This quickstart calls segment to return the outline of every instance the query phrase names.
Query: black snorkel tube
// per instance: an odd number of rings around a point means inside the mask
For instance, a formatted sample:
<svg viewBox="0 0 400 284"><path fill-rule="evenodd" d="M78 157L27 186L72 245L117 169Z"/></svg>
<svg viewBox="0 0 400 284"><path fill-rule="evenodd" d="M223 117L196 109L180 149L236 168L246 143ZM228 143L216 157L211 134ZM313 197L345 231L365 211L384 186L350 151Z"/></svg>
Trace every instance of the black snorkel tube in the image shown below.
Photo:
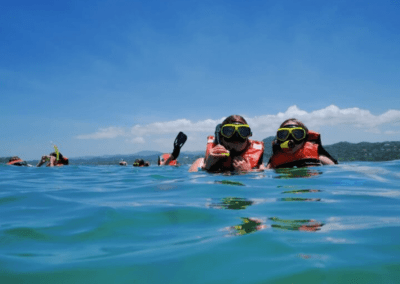
<svg viewBox="0 0 400 284"><path fill-rule="evenodd" d="M220 144L221 144L220 141L220 134L222 125L220 124L219 123L216 127L215 132L215 141L217 145Z"/></svg>

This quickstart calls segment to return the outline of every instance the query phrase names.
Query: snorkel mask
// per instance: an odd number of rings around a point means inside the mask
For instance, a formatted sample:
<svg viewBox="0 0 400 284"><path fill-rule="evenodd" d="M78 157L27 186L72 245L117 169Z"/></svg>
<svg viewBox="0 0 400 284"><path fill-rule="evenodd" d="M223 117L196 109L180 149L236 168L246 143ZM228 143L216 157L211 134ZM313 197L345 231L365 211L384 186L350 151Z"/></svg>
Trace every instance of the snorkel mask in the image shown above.
<svg viewBox="0 0 400 284"><path fill-rule="evenodd" d="M286 125L283 127L278 129L277 134L277 139L280 143L279 144L281 149L289 149L293 148L298 144L302 143L305 138L306 138L307 134L306 130L303 128L297 125Z"/></svg>

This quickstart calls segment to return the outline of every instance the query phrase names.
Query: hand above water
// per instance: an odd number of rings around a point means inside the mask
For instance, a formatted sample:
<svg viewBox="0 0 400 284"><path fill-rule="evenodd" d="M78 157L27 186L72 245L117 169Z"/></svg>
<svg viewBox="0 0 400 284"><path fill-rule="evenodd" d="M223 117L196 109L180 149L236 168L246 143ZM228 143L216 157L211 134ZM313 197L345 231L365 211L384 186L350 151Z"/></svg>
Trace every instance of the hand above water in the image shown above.
<svg viewBox="0 0 400 284"><path fill-rule="evenodd" d="M244 158L240 156L236 156L238 157L234 157L233 160L232 164L235 171L241 172L245 172L253 170L252 169L250 163Z"/></svg>
<svg viewBox="0 0 400 284"><path fill-rule="evenodd" d="M205 163L205 169L208 170L213 166L219 161L222 159L226 158L228 156L225 154L229 154L229 151L223 146L219 144L218 144L210 150L209 154L206 158Z"/></svg>

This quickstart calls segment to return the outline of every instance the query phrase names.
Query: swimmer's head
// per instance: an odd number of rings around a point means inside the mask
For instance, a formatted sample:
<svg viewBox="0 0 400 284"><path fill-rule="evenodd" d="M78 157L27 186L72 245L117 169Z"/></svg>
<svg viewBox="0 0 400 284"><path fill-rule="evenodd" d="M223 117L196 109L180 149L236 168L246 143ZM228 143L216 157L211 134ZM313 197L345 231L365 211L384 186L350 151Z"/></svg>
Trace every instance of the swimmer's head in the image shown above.
<svg viewBox="0 0 400 284"><path fill-rule="evenodd" d="M14 156L10 158L9 161L10 162L14 161L21 160L18 156Z"/></svg>
<svg viewBox="0 0 400 284"><path fill-rule="evenodd" d="M143 159L136 159L133 165L134 166L138 167L142 167L146 164L145 163Z"/></svg>
<svg viewBox="0 0 400 284"><path fill-rule="evenodd" d="M246 120L241 116L239 115L231 115L224 120L221 125L232 124L247 124Z"/></svg>
<svg viewBox="0 0 400 284"><path fill-rule="evenodd" d="M286 138L282 138L286 140L282 142L282 140L278 142L281 149L286 152L288 151L291 152L291 149L295 148L297 144L298 145L304 143L306 137L308 133L308 128L300 121L295 118L291 118L286 120L280 125L279 129L284 128L301 128L305 131L297 130L297 132L300 131L300 135L298 135L297 140L294 136L293 132L286 132L288 133ZM278 132L277 135L278 137Z"/></svg>
<svg viewBox="0 0 400 284"><path fill-rule="evenodd" d="M249 135L245 138L241 136L237 130L235 130L234 134L230 137L224 137L224 135L221 135L221 143L227 150L239 152L243 151L248 145L248 137L252 135L251 134L250 128L247 129L250 131L250 135ZM232 115L228 117L222 122L221 127L222 128L226 125L230 124L239 125L247 125L247 122L242 116L238 115Z"/></svg>

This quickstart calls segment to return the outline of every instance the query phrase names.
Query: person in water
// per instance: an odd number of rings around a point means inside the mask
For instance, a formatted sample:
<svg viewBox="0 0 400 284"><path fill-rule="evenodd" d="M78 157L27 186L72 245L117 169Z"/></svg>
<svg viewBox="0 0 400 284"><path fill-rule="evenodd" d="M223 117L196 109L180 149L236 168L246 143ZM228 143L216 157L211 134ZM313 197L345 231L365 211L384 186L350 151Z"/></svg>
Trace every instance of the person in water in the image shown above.
<svg viewBox="0 0 400 284"><path fill-rule="evenodd" d="M177 159L180 153L180 151L187 139L187 137L183 132L179 132L174 142L174 148L172 153L171 154L165 153L158 157L158 165L161 166L168 165L173 166L177 166L179 165L177 161Z"/></svg>
<svg viewBox="0 0 400 284"><path fill-rule="evenodd" d="M37 167L39 167L43 165L43 164L47 162L47 167L60 166L69 165L69 159L61 154L60 152L53 152L48 155L43 156L37 165Z"/></svg>
<svg viewBox="0 0 400 284"><path fill-rule="evenodd" d="M119 163L120 166L127 166L127 162L123 160L122 159Z"/></svg>
<svg viewBox="0 0 400 284"><path fill-rule="evenodd" d="M250 127L242 116L236 115L231 115L224 120L221 124L217 125L216 129L215 136L208 136L208 140L205 158L200 158L193 163L188 172L193 172L202 169L211 172L224 172L228 171L245 172L256 170L264 169L263 160L264 146L264 142L255 141L248 138L252 136L252 133Z"/></svg>
<svg viewBox="0 0 400 284"><path fill-rule="evenodd" d="M133 164L134 167L146 167L150 165L150 162L146 161L145 161L142 159L136 159L134 163Z"/></svg>
<svg viewBox="0 0 400 284"><path fill-rule="evenodd" d="M284 168L303 167L338 164L338 162L322 147L320 135L319 133L309 130L302 122L294 118L291 118L283 122L277 132L276 140L272 141L273 153L267 165L266 169L277 168Z"/></svg>
<svg viewBox="0 0 400 284"><path fill-rule="evenodd" d="M7 165L22 166L30 166L27 162L22 160L22 159L17 156L15 156L10 158L8 163L7 164Z"/></svg>

